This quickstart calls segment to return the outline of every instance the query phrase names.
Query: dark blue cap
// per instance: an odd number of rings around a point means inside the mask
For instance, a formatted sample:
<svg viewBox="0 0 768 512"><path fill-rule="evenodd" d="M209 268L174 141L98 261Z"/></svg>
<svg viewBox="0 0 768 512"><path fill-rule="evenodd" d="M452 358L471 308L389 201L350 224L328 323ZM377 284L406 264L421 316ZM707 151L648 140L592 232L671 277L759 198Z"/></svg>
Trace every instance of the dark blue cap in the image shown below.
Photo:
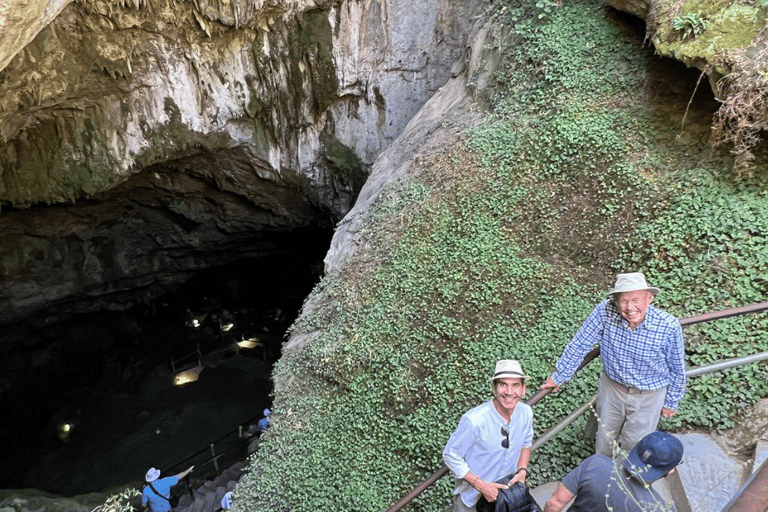
<svg viewBox="0 0 768 512"><path fill-rule="evenodd" d="M683 454L683 446L680 440L670 434L658 430L645 436L630 452L624 463L625 468L633 475L647 483L651 483L663 477L681 462Z"/></svg>

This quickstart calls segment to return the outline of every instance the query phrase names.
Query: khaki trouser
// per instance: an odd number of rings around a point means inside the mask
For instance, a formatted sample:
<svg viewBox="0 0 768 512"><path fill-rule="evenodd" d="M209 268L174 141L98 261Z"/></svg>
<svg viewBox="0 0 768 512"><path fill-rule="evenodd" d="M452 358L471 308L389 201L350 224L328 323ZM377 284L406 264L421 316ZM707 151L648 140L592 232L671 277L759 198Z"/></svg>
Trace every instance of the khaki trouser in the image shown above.
<svg viewBox="0 0 768 512"><path fill-rule="evenodd" d="M476 512L476 506L467 507L462 500L460 494L455 494L453 501L453 506L451 510L454 512Z"/></svg>
<svg viewBox="0 0 768 512"><path fill-rule="evenodd" d="M598 425L596 437L596 453L612 456L613 446L617 444L623 450L629 451L646 435L656 430L666 395L667 387L648 391L622 385L609 378L606 374L602 373L600 377L596 402L596 412L598 419Z"/></svg>

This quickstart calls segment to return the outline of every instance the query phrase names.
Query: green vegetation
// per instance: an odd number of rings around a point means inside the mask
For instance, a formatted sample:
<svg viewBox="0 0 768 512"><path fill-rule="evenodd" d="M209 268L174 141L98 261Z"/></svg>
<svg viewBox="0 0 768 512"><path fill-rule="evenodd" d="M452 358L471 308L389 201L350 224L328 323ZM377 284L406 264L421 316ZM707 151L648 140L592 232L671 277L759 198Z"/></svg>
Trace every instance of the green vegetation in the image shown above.
<svg viewBox="0 0 768 512"><path fill-rule="evenodd" d="M682 32L682 36L685 40L690 37L696 37L702 33L707 27L706 21L702 19L698 13L691 13L693 12L673 18L672 24L674 31Z"/></svg>
<svg viewBox="0 0 768 512"><path fill-rule="evenodd" d="M768 39L768 5L764 0L746 3L729 0L686 0L682 2L655 3L649 18L648 35L659 55L672 57L706 72L713 81L717 81L717 96L723 102L713 122L713 143L729 147L736 157L738 171L748 175L755 170L753 150L760 145L768 89L765 50Z"/></svg>
<svg viewBox="0 0 768 512"><path fill-rule="evenodd" d="M105 503L93 509L93 512L133 512L137 509L131 504L132 500L142 495L141 492L136 489L128 488L123 491L115 495L110 496L105 502Z"/></svg>
<svg viewBox="0 0 768 512"><path fill-rule="evenodd" d="M704 58L709 64L718 66L733 64L733 52L752 43L765 26L768 15L768 5L744 5L726 0L711 1L703 0L689 0L682 5L670 3L658 7L656 22L658 26L653 37L654 43L662 54L679 53L692 58ZM680 31L684 33L680 39ZM698 36L693 38L688 35Z"/></svg>
<svg viewBox="0 0 768 512"><path fill-rule="evenodd" d="M663 289L657 304L680 317L760 301L768 291L768 184L765 177L735 180L727 156L673 143L677 129L644 104L638 93L646 84L651 53L633 33L595 4L579 0L563 5L507 2L491 15L514 27L488 121L439 152L422 154L409 177L392 184L379 195L356 242L359 252L315 288L275 370L276 388L273 423L236 490L236 498L247 510L385 510L442 465L441 450L464 411L490 398L489 372L498 358L520 358L535 388L550 372L564 345L621 270L645 270L650 281ZM727 428L749 404L768 393L767 366L756 364L692 380L679 414L662 426ZM686 329L689 366L768 349L768 316L761 314ZM583 418L534 454L530 484L557 479L592 451L593 444L582 437ZM595 393L599 364L592 365L535 409L537 436ZM444 478L413 502L410 510L441 512L450 501L451 478Z"/></svg>

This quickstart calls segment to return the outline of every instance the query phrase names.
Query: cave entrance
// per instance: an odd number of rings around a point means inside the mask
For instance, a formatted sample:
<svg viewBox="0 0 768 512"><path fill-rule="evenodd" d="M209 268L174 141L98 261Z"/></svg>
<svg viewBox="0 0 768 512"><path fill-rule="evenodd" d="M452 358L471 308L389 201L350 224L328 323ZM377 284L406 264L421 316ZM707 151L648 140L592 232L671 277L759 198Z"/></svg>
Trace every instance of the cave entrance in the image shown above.
<svg viewBox="0 0 768 512"><path fill-rule="evenodd" d="M271 371L279 356L285 333L297 316L306 296L321 278L324 257L332 235L331 229L312 228L295 232L290 250L267 256L251 257L203 270L160 297L122 311L100 311L76 316L29 332L36 339L33 346L18 347L6 368L10 371L26 362L25 367L0 395L6 418L1 424L6 444L2 479L4 488L30 487L65 496L102 491L110 487L141 482L148 467L169 468L256 416L271 404ZM201 356L203 367L196 382L173 386L174 371L197 363ZM237 341L256 340L252 348L237 347ZM72 426L70 432L61 432L64 424Z"/></svg>

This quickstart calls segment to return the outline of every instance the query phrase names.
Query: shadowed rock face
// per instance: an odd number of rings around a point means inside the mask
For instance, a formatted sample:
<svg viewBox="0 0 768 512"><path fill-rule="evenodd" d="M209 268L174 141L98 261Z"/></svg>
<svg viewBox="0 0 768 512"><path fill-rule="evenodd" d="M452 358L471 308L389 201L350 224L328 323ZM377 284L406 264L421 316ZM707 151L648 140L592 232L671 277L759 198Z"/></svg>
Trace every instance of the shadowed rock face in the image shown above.
<svg viewBox="0 0 768 512"><path fill-rule="evenodd" d="M0 322L7 323L45 310L50 322L75 313L101 309L120 309L147 301L194 275L196 271L248 257L264 257L296 250L295 239L303 228L331 228L330 219L295 189L262 179L261 199L257 201L220 189L210 177L168 168L153 168L133 177L130 181L100 195L94 200L25 211L5 212L0 219L0 247L24 247L27 252L8 255L3 259L4 292L0 301Z"/></svg>
<svg viewBox="0 0 768 512"><path fill-rule="evenodd" d="M79 311L124 308L155 295L210 265L284 251L284 240L296 229L331 227L350 210L376 156L394 140L417 110L449 78L452 64L463 57L470 22L482 1L454 4L446 1L319 2L130 0L123 2L97 0L34 2L8 1L0 11L0 183L0 326L40 313L53 321Z"/></svg>

